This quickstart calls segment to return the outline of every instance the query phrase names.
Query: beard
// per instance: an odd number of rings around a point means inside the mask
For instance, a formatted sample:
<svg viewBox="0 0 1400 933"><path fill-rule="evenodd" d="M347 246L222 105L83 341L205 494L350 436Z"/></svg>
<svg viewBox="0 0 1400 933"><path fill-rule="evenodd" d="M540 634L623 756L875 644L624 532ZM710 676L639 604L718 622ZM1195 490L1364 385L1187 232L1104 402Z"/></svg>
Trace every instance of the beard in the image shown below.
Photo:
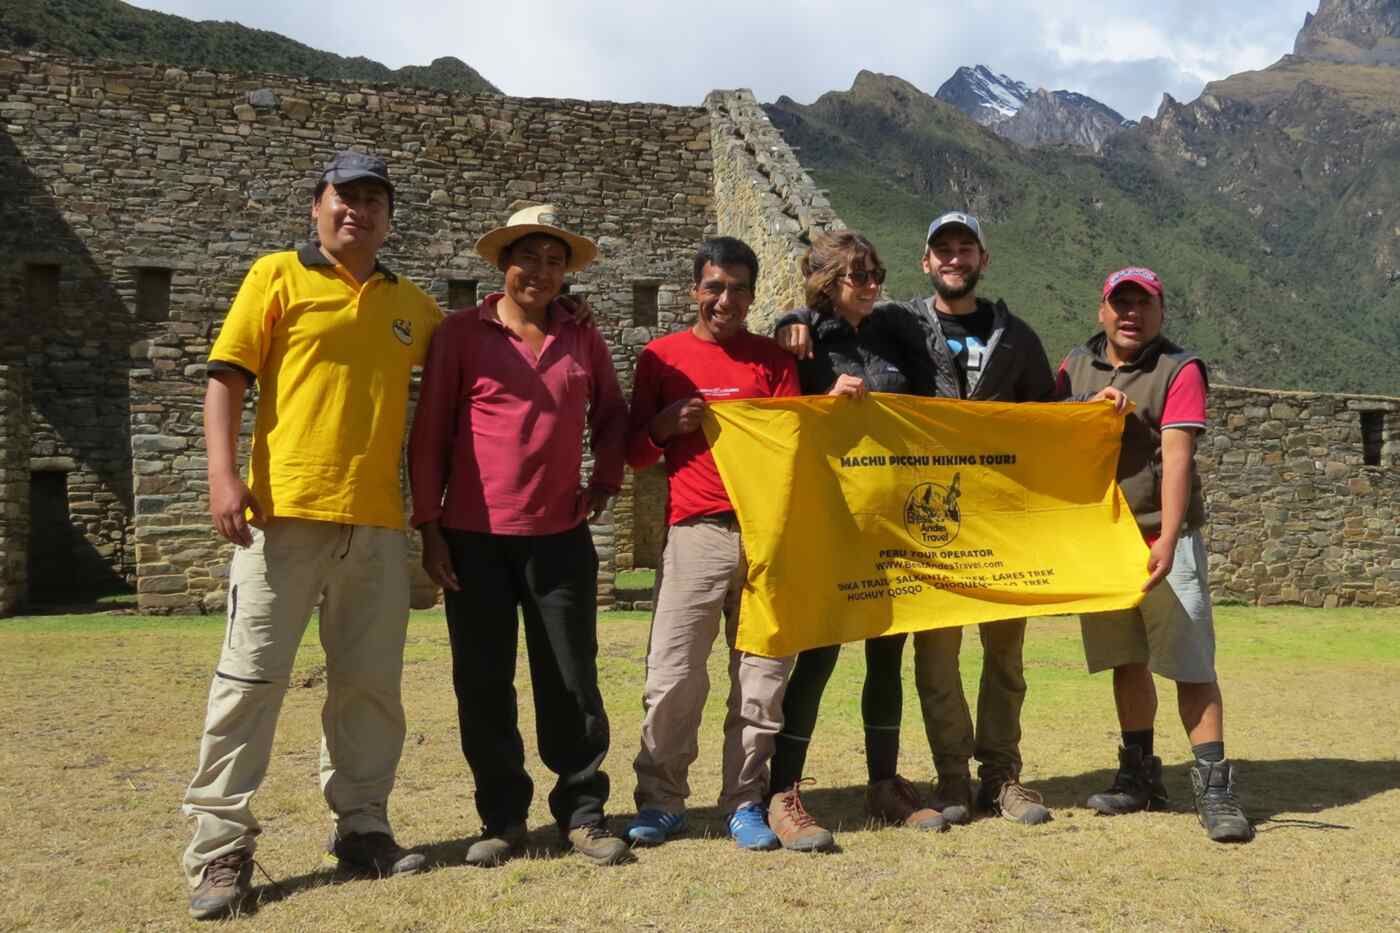
<svg viewBox="0 0 1400 933"><path fill-rule="evenodd" d="M972 269L964 273L964 281L961 286L955 287L947 285L937 273L931 273L929 277L932 285L937 295L946 301L956 300L966 297L974 291L980 278L980 270Z"/></svg>

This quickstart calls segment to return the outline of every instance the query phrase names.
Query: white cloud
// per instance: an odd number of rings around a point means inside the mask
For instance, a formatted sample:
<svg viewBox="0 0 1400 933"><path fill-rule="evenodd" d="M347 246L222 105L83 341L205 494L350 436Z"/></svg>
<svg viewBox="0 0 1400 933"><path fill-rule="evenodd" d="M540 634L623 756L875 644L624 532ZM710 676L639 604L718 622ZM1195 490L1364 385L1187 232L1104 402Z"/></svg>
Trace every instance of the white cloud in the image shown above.
<svg viewBox="0 0 1400 933"><path fill-rule="evenodd" d="M1098 0L1051 8L1034 0L967 0L956 6L917 0L868 0L864 4L811 0L715 0L695 5L616 0L528 0L446 3L435 0L402 0L387 7L379 0L338 0L329 18L325 4L288 0L143 0L137 5L198 19L231 19L343 55L364 55L394 67L454 54L508 93L526 96L574 97L698 104L710 89L749 86L765 101L783 94L808 102L828 90L845 89L860 68L900 76L932 93L960 65L984 64L1033 85L1088 93L1132 118L1154 111L1164 90L1181 100L1195 98L1206 82L1268 65L1290 50L1305 13L1316 10L1317 0L1239 0L1230 4L1204 4L1191 0Z"/></svg>

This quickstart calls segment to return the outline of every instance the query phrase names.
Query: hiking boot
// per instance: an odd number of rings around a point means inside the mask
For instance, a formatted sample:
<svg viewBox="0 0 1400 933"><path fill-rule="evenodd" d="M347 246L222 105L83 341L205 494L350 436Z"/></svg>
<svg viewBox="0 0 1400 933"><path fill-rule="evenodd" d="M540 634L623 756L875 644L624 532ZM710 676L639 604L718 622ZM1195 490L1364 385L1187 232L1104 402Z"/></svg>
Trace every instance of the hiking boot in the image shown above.
<svg viewBox="0 0 1400 933"><path fill-rule="evenodd" d="M206 864L202 879L192 893L189 904L189 913L192 918L202 920L223 918L237 913L243 902L251 894L251 881L253 862L250 854L243 850L236 850L213 859Z"/></svg>
<svg viewBox="0 0 1400 933"><path fill-rule="evenodd" d="M923 805L913 784L900 776L869 783L866 794L866 807L868 815L874 820L929 831L947 831L948 824L943 815L936 810Z"/></svg>
<svg viewBox="0 0 1400 933"><path fill-rule="evenodd" d="M1038 825L1052 820L1052 813L1044 806L1042 796L1021 784L1015 775L1003 778L983 780L979 790L978 801L980 808L988 812L999 814L1006 819L1026 825Z"/></svg>
<svg viewBox="0 0 1400 933"><path fill-rule="evenodd" d="M963 825L971 822L974 800L971 779L968 774L939 775L933 789L929 807L939 812L946 825Z"/></svg>
<svg viewBox="0 0 1400 933"><path fill-rule="evenodd" d="M500 830L484 829L481 838L469 847L465 861L467 865L479 867L496 867L515 855L525 844L526 830L524 823L510 825Z"/></svg>
<svg viewBox="0 0 1400 933"><path fill-rule="evenodd" d="M648 808L640 811L633 820L626 831L626 836L633 846L646 847L660 845L673 836L682 833L686 828L686 817L684 813L671 813L658 809Z"/></svg>
<svg viewBox="0 0 1400 933"><path fill-rule="evenodd" d="M1155 756L1144 758L1142 748L1126 746L1119 748L1119 768L1109 790L1091 795L1086 802L1088 807L1102 815L1119 815L1146 810L1162 810L1168 807L1168 796L1162 780L1162 763L1160 758Z"/></svg>
<svg viewBox="0 0 1400 933"><path fill-rule="evenodd" d="M565 836L565 843L577 853L597 865L617 865L635 861L636 857L632 853L626 841L610 831L603 820L599 819L570 829Z"/></svg>
<svg viewBox="0 0 1400 933"><path fill-rule="evenodd" d="M383 832L351 833L339 838L333 829L326 851L326 861L340 869L358 874L379 877L419 873L427 867L427 856L401 848L390 834Z"/></svg>
<svg viewBox="0 0 1400 933"><path fill-rule="evenodd" d="M773 795L769 804L768 823L783 848L800 852L827 851L836 847L831 833L817 824L816 820L805 810L799 795L798 788L811 779L804 779L795 783L787 790Z"/></svg>
<svg viewBox="0 0 1400 933"><path fill-rule="evenodd" d="M779 838L768 825L763 807L758 803L748 803L735 810L728 820L728 829L731 836L740 848L752 850L770 850L780 848L782 843Z"/></svg>
<svg viewBox="0 0 1400 933"><path fill-rule="evenodd" d="M1197 760L1191 768L1191 774L1198 816L1210 839L1219 842L1247 842L1253 839L1254 831L1233 790L1233 764L1227 760L1212 762Z"/></svg>

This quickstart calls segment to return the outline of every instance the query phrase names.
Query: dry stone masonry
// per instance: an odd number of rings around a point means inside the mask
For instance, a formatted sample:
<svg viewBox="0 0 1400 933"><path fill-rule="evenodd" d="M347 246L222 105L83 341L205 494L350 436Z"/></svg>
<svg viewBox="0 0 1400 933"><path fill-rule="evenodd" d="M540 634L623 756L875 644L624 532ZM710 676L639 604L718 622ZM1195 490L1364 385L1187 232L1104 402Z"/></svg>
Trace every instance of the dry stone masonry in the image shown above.
<svg viewBox="0 0 1400 933"><path fill-rule="evenodd" d="M1288 603L1314 606L1400 606L1400 400L1214 387L1211 394L1211 425L1197 453L1207 497L1211 584L1215 597L1265 605Z"/></svg>
<svg viewBox="0 0 1400 933"><path fill-rule="evenodd" d="M795 154L757 102L750 90L713 91L705 101L712 120L712 146L714 154L714 188L719 233L744 238L754 249L760 260L760 280L750 318L750 328L768 334L778 317L787 310L804 305L803 279L797 264L813 231L844 228L826 197L802 167Z"/></svg>
<svg viewBox="0 0 1400 933"><path fill-rule="evenodd" d="M209 527L201 407L208 350L247 267L261 253L295 247L310 234L309 205L319 166L337 149L358 148L384 154L399 185L394 228L383 258L450 308L467 306L500 285L499 273L476 258L471 246L523 201L555 202L569 225L599 240L602 258L570 285L591 303L627 390L637 353L648 340L690 324L690 257L701 238L723 232L752 243L763 266L751 327L765 333L778 313L803 302L797 259L813 230L841 228L842 222L748 90L715 91L700 108L483 96L272 76L241 76L0 52L0 461L0 615L32 602L131 585L145 611L220 611L231 550ZM1213 588L1218 596L1250 602L1394 606L1400 593L1400 549L1394 508L1400 447L1400 400L1263 392L1222 387L1212 395L1212 427L1200 451L1212 512ZM611 603L615 570L657 566L664 522L665 474L655 468L633 475L593 533L600 557L600 601ZM414 605L430 605L436 594L420 574Z"/></svg>
<svg viewBox="0 0 1400 933"><path fill-rule="evenodd" d="M13 613L23 604L27 591L29 533L30 423L28 382L25 369L17 366L0 365L0 617Z"/></svg>

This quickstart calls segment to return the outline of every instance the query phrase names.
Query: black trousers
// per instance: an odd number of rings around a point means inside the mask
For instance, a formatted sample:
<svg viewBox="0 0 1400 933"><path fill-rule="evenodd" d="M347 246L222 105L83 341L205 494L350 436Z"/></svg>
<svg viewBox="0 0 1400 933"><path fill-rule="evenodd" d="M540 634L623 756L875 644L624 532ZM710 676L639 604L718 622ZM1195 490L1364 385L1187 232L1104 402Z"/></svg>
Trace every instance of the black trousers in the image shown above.
<svg viewBox="0 0 1400 933"><path fill-rule="evenodd" d="M538 747L543 763L559 777L549 799L550 811L563 831L600 819L609 793L609 777L600 769L609 747L609 727L597 681L596 595L597 557L586 522L568 531L546 536L511 536L443 529L461 590L445 594L462 749L475 781L477 810L489 834L526 820L534 785L525 769L514 682L519 625L517 611L523 616L534 701Z"/></svg>
<svg viewBox="0 0 1400 933"><path fill-rule="evenodd" d="M839 657L841 645L834 645L799 652L785 692L783 705L784 725L778 737L771 767L771 787L776 791L785 790L801 777L818 715L822 695ZM892 775L898 748L898 737L902 713L901 660L907 635L902 633L865 640L866 675L862 692L862 717L867 736L867 760L873 779Z"/></svg>

